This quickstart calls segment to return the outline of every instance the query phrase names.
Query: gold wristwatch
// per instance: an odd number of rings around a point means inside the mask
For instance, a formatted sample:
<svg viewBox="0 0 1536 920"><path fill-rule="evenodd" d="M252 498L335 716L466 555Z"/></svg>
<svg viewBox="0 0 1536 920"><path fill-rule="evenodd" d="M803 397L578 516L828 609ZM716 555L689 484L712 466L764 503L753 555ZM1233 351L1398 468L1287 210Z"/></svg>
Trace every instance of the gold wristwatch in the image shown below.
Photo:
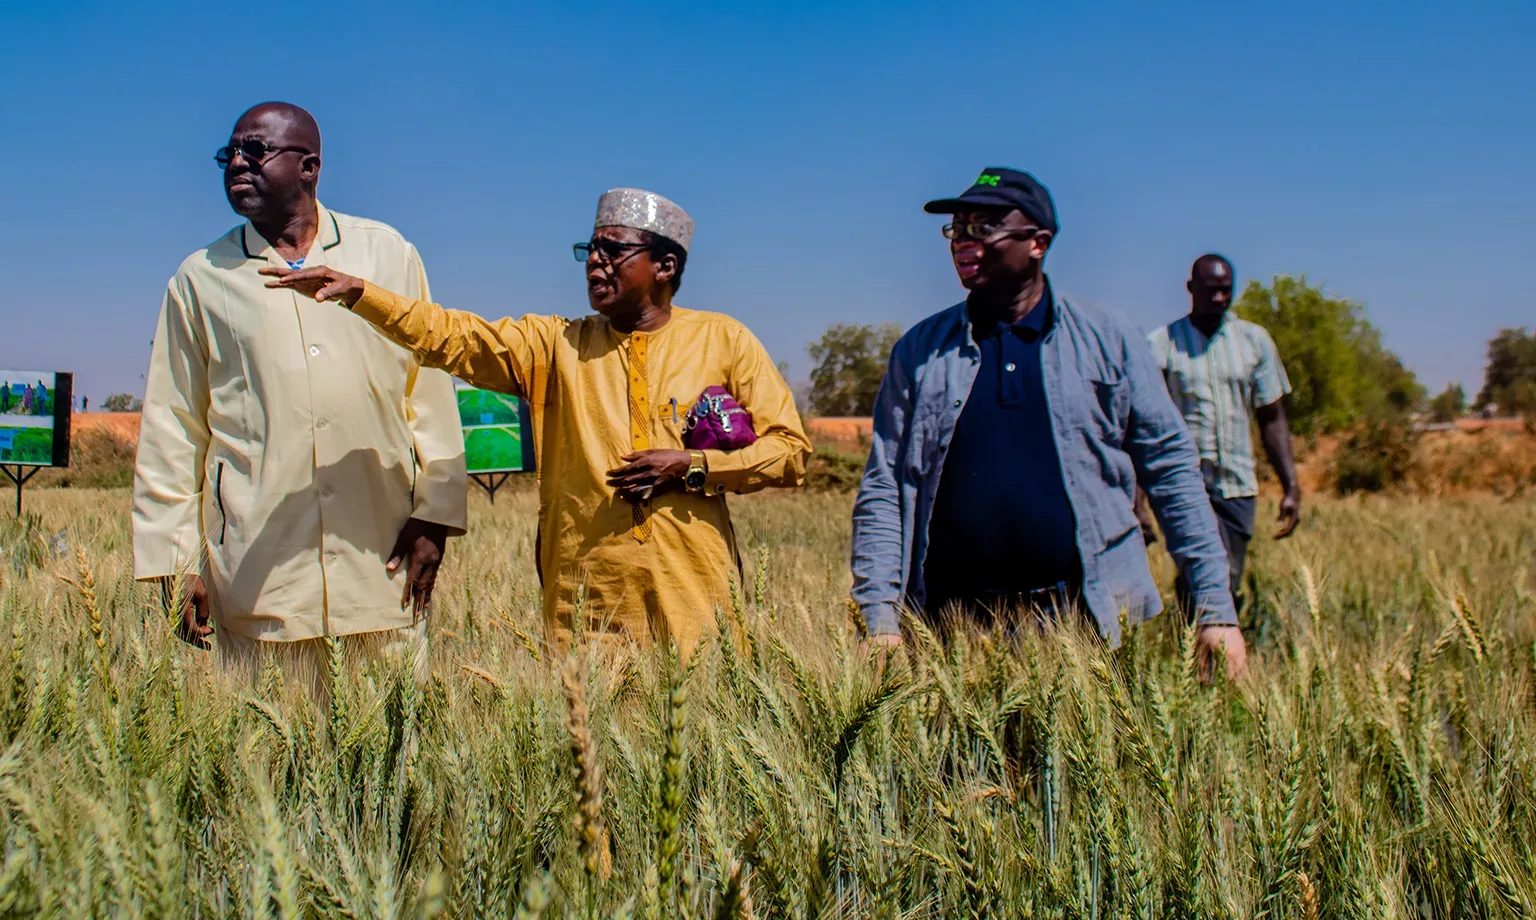
<svg viewBox="0 0 1536 920"><path fill-rule="evenodd" d="M690 464L684 478L684 486L687 491L693 493L701 493L704 489L707 476L707 465L704 453L699 450L689 450Z"/></svg>

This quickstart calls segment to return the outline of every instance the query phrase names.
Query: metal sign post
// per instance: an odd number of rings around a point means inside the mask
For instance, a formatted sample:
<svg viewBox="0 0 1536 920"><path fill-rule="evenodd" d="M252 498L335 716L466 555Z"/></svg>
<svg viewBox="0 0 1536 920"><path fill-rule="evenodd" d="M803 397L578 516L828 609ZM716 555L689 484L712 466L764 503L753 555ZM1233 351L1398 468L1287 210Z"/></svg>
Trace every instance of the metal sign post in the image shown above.
<svg viewBox="0 0 1536 920"><path fill-rule="evenodd" d="M21 517L23 505L23 486L43 467L5 464L0 466L0 471L14 483L16 492L16 516Z"/></svg>
<svg viewBox="0 0 1536 920"><path fill-rule="evenodd" d="M494 504L496 492L513 474L512 472L501 472L497 473L477 473L471 474L470 478L485 490L491 503Z"/></svg>

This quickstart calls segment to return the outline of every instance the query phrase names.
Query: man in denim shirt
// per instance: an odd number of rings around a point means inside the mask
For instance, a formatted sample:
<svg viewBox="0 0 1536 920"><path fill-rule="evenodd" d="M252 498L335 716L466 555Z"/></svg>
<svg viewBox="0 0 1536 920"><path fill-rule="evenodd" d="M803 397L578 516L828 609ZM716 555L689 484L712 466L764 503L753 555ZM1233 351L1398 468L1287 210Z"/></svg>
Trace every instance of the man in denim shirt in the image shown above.
<svg viewBox="0 0 1536 920"><path fill-rule="evenodd" d="M927 212L954 215L944 230L967 300L917 324L895 346L875 405L873 443L853 519L853 595L876 642L900 643L899 611L907 604L931 616L952 605L986 619L992 610L1080 598L1109 642L1119 643L1121 611L1134 623L1162 610L1132 502L1139 482L1163 525L1170 551L1192 586L1203 654L1222 646L1234 673L1241 670L1246 656L1229 589L1227 563L1192 442L1138 331L1096 308L1054 297L1042 263L1059 226L1048 191L1028 173L989 167L961 197L929 202Z"/></svg>

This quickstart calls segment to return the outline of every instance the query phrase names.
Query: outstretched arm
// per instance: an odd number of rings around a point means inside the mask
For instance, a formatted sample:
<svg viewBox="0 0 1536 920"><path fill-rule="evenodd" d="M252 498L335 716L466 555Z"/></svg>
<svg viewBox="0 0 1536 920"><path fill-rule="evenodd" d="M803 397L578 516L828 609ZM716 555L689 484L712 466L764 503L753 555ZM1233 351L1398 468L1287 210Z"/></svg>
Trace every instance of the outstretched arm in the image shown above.
<svg viewBox="0 0 1536 920"><path fill-rule="evenodd" d="M404 296L325 266L289 271L267 267L260 272L273 277L267 287L295 289L321 302L335 299L409 351L426 367L441 369L477 387L532 399L547 375L553 335L561 321L552 317L530 316L492 321L470 312L445 309L437 304Z"/></svg>

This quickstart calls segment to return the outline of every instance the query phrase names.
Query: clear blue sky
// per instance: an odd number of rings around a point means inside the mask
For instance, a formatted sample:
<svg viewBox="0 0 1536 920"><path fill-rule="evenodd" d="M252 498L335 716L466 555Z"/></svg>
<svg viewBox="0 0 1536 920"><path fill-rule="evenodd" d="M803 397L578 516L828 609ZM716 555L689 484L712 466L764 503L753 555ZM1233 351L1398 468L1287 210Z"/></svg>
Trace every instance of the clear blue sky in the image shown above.
<svg viewBox="0 0 1536 920"><path fill-rule="evenodd" d="M412 3L110 4L0 0L0 251L9 276L0 300L0 365L75 370L84 393L138 392L164 284L183 257L234 225L211 156L245 106L274 98L313 110L326 137L321 199L332 208L393 223L421 248L438 300L491 315L586 312L583 282L568 245L587 236L597 195L610 186L641 185L675 198L695 215L698 231L680 303L738 315L799 378L809 366L803 347L831 321L914 323L960 297L936 219L920 212L925 199L960 192L984 165L1029 168L1054 191L1064 229L1047 265L1057 287L1122 311L1147 328L1187 309L1182 283L1192 258L1210 248L1230 255L1242 279L1297 272L1364 303L1389 343L1433 390L1451 379L1479 386L1486 341L1498 328L1532 323L1536 242L1536 3L1246 3L954 4L630 4Z"/></svg>

